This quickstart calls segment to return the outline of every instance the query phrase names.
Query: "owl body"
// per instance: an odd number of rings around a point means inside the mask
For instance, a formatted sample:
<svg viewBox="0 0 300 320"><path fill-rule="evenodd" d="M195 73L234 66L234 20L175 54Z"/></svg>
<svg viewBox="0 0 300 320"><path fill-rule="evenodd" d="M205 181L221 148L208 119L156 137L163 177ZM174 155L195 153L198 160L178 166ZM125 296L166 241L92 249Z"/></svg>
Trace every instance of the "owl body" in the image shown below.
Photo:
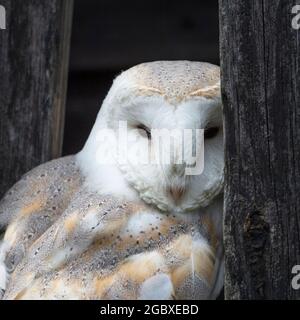
<svg viewBox="0 0 300 320"><path fill-rule="evenodd" d="M6 195L0 203L0 228L5 230L0 255L0 264L6 268L0 268L0 283L5 291L3 299L214 299L218 294L223 284L222 207L223 168L222 157L222 134L207 143L206 166L200 177L187 177L184 173L187 164L138 164L131 160L121 161L113 157L108 165L98 161L113 147L112 141L101 140L100 129L111 129L116 136L117 121L126 120L129 124L128 141L140 150L148 137L133 129L149 127L163 127L184 129L189 125L193 128L210 124L220 123L220 100L218 92L218 68L207 64L186 62L157 62L140 65L125 72L116 79L102 107L90 136L83 150L79 154L51 161L34 169L23 177ZM190 87L181 82L185 74L187 82L191 82Z"/></svg>

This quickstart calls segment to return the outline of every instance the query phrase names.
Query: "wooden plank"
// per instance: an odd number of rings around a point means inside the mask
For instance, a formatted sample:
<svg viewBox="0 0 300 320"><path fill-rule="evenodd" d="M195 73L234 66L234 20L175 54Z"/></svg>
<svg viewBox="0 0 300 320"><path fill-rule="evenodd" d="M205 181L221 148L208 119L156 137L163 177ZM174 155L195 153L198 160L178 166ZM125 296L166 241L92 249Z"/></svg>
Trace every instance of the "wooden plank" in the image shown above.
<svg viewBox="0 0 300 320"><path fill-rule="evenodd" d="M226 255L225 295L227 299L291 299L300 297L300 292L291 288L292 266L300 263L300 53L300 33L292 28L292 7L299 2L294 0L230 1L220 0L220 23L222 86L224 109L225 139L225 228L224 232Z"/></svg>
<svg viewBox="0 0 300 320"><path fill-rule="evenodd" d="M0 197L24 173L33 167L52 158L57 157L61 155L68 63L73 0L60 0L46 1L30 0L26 1L18 0L4 0L0 2L6 10L6 30L0 30L0 163Z"/></svg>

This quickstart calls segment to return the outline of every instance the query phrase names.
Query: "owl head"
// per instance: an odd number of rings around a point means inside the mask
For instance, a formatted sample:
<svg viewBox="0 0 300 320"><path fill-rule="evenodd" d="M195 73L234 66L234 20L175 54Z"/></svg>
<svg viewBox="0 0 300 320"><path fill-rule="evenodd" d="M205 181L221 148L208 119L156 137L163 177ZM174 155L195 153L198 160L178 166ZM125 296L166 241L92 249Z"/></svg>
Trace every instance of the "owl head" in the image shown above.
<svg viewBox="0 0 300 320"><path fill-rule="evenodd" d="M115 80L103 103L94 126L85 146L78 156L79 163L86 176L87 184L103 193L115 194L129 198L141 199L163 211L180 212L194 211L200 207L206 207L223 190L223 136L220 88L220 72L217 66L207 63L184 61L158 61L138 65L120 74ZM191 169L200 167L194 173Z"/></svg>

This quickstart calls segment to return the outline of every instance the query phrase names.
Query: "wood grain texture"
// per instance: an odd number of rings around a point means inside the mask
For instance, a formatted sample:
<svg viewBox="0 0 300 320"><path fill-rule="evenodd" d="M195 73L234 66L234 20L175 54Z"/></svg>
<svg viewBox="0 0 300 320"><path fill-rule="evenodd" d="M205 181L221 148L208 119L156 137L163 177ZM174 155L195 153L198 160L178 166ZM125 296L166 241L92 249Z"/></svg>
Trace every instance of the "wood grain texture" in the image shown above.
<svg viewBox="0 0 300 320"><path fill-rule="evenodd" d="M24 173L33 167L50 159L57 157L61 155L66 89L73 0L57 0L47 1L29 0L25 1L19 0L2 0L1 4L6 8L7 20L7 29L0 31L0 157L0 197Z"/></svg>
<svg viewBox="0 0 300 320"><path fill-rule="evenodd" d="M300 292L292 289L291 284L293 266L300 263L300 73L300 33L292 28L292 7L300 1L292 0L230 1L220 0L220 32L221 48L222 92L224 107L226 177L225 188L225 222L224 231L226 254L225 299L291 299L300 297Z"/></svg>

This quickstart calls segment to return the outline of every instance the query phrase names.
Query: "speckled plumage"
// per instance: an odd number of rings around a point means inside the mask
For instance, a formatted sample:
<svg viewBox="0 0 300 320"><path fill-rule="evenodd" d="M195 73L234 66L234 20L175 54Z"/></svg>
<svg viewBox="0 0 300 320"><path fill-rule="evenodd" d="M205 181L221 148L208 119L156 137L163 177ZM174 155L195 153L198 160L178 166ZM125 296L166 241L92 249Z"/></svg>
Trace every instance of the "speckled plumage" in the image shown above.
<svg viewBox="0 0 300 320"><path fill-rule="evenodd" d="M4 255L4 261L9 274L4 299L202 299L215 298L220 288L219 274L222 266L222 216L221 212L222 204L221 188L212 196L214 201L200 209L181 212L169 210L163 211L155 206L155 202L148 204L135 194L132 197L130 183L121 197L119 192L108 191L93 181L83 164L83 156L80 154L51 161L34 169L25 175L5 196L0 203L0 228L5 231L0 257ZM135 77L134 90L138 87L143 91L146 87L157 88L161 81L156 72L172 75L176 71L181 77L187 73L187 69L192 70L185 80L191 84L196 76L199 82L185 89L188 93L199 92L211 92L218 80L218 67L203 64L184 62L158 62L133 68L128 77ZM166 100L186 96L183 89L174 94L174 88L179 86L180 76L169 85L166 77L159 90ZM118 81L122 82L129 75L125 73ZM198 75L202 69L203 75Z"/></svg>
<svg viewBox="0 0 300 320"><path fill-rule="evenodd" d="M174 105L182 101L191 97L202 97L211 98L217 96L220 90L220 71L218 67L208 63L204 63L185 61L155 61L157 62L145 63L136 66L122 73L118 81L127 83L126 85L131 82L133 83L132 89L136 95L150 95L148 96L158 95L162 96ZM129 95L127 91L125 95Z"/></svg>

